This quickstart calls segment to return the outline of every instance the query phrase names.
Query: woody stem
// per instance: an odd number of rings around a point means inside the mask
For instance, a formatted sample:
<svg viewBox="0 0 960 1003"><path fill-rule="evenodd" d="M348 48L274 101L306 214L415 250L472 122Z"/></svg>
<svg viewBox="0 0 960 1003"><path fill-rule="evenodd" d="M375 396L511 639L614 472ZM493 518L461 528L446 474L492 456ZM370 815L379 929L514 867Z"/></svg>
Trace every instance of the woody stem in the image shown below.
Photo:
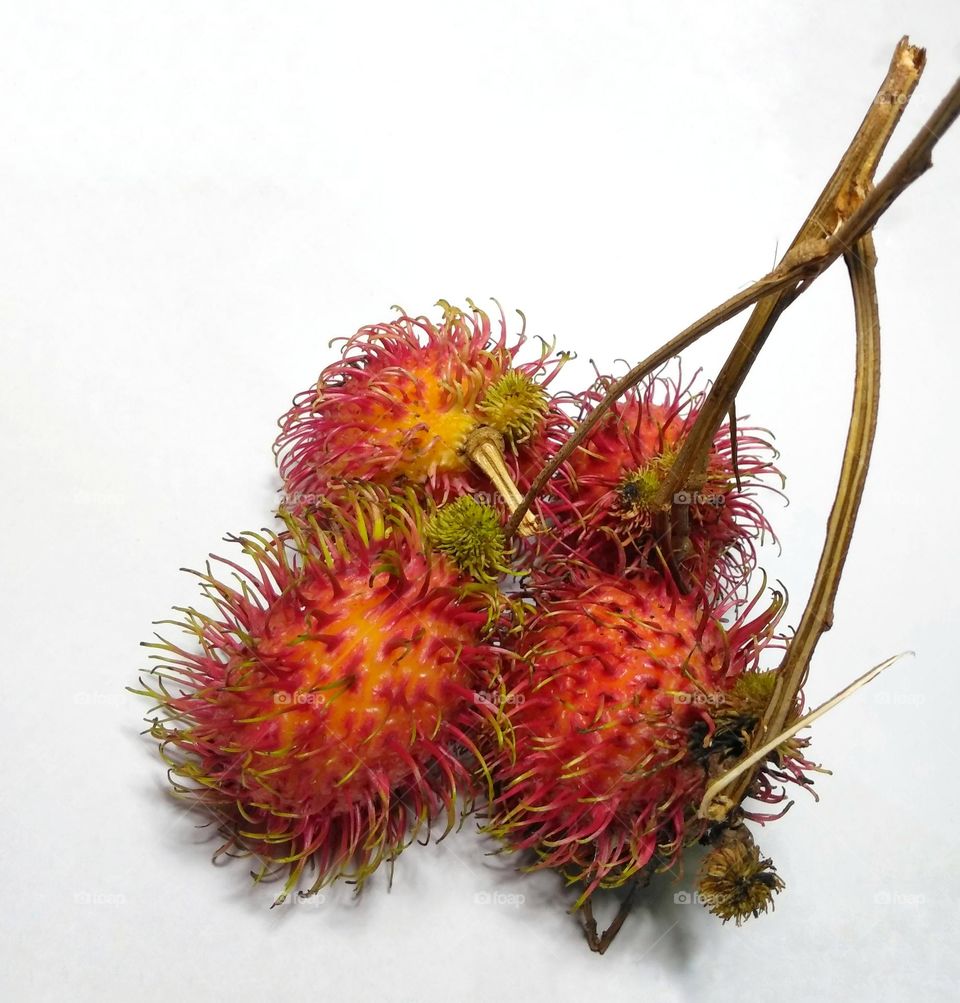
<svg viewBox="0 0 960 1003"><path fill-rule="evenodd" d="M918 82L925 63L925 51L910 45L905 37L898 43L886 77L846 152L787 251L781 264L804 252L804 246L835 234L843 221L862 204L873 179L878 162ZM708 454L718 429L733 405L735 397L781 313L801 291L795 286L758 302L746 326L714 383L661 488L657 501L665 505Z"/></svg>
<svg viewBox="0 0 960 1003"><path fill-rule="evenodd" d="M840 222L862 193L867 171L875 170L876 162L912 90L923 66L923 52L900 41L891 70L874 103L885 110L884 114L868 112L865 122L843 160L815 206L815 215L829 194L833 197L833 213L819 212L816 236L795 243L776 269L699 319L610 386L602 401L580 422L572 435L543 468L515 510L506 528L511 535L551 478L620 397L665 362L722 323L763 299L771 304L755 315L725 368L729 378L713 397L714 405L705 418L702 410L690 434L699 426L698 438L709 443L730 407L751 363L780 313L825 270L867 233L898 196L931 166L931 150L960 113L960 80L956 83L890 171L862 200L845 222ZM674 467L677 484L702 460L702 448L688 438ZM659 495L669 503L677 487L665 482ZM748 332L752 345L743 341ZM834 230L825 229L833 219Z"/></svg>
<svg viewBox="0 0 960 1003"><path fill-rule="evenodd" d="M486 475L504 500L512 517L516 516L516 512L522 501L522 496L504 461L504 440L498 431L483 425L471 433L464 447L464 452ZM540 530L539 522L531 512L525 509L510 532L518 531L523 536L536 535Z"/></svg>

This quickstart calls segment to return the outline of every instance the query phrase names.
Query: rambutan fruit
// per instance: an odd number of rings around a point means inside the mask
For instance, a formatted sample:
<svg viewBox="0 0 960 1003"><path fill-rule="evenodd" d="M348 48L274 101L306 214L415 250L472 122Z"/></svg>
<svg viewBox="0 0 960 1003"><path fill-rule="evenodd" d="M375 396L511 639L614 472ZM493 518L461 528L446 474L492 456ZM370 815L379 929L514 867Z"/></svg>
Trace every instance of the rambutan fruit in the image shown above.
<svg viewBox="0 0 960 1003"><path fill-rule="evenodd" d="M490 751L488 760L496 790L485 829L515 851L533 851L538 858L533 868L554 868L585 887L579 905L598 888L617 887L642 872L671 867L682 848L702 838L710 824L696 816L711 768L709 753L716 728L714 714L743 672L754 667L783 607L778 594L770 608L747 623L750 606L731 627L722 625L722 610L711 610L695 597L680 595L669 581L642 577L627 581L594 571L580 571L571 580L540 583L537 608L520 632L514 658L505 661L501 679L508 740Z"/></svg>
<svg viewBox="0 0 960 1003"><path fill-rule="evenodd" d="M683 384L679 371L675 379L660 372L620 398L579 446L551 483L552 553L572 553L606 571L620 573L639 568L670 569L684 589L700 589L712 595L741 594L756 561L756 543L773 532L756 499L756 489L781 476L772 463L777 453L756 428L726 424L719 430L705 463L664 506L657 497L705 397L706 389L694 390L695 379ZM577 399L581 420L596 407L612 380L604 377Z"/></svg>
<svg viewBox="0 0 960 1003"><path fill-rule="evenodd" d="M212 613L186 608L174 623L190 636L191 646L158 639L155 671L139 692L156 700L160 713L150 722L176 791L219 820L227 842L220 850L255 852L263 861L258 877L287 873L281 901L309 869L317 874L306 895L341 875L360 884L383 860L391 860L439 815L446 816L445 833L478 792L479 754L471 734L482 720L495 730L495 709L476 694L486 692L499 652L488 635L489 607L482 585L467 581L445 556L426 547L416 509L372 490L352 500L349 510L331 509L302 518L287 513L281 533L248 533L232 538L253 567L225 558L215 559L234 572L232 585L216 579L210 565L198 576Z"/></svg>
<svg viewBox="0 0 960 1003"><path fill-rule="evenodd" d="M292 409L282 418L275 449L289 507L294 508L330 492L332 482L344 479L390 485L401 483L421 485L440 503L461 493L491 493L490 475L503 482L496 485L512 508L519 499L515 484L528 482L562 438L568 421L552 402L548 388L566 357L549 358L552 348L545 344L539 358L518 364L517 356L526 339L523 329L514 343L508 345L507 322L501 310L497 333L488 314L471 303L469 314L440 300L444 315L440 323L403 313L393 322L366 326L344 342L341 359L324 369L315 385L295 398ZM527 532L535 525L531 517L523 526Z"/></svg>

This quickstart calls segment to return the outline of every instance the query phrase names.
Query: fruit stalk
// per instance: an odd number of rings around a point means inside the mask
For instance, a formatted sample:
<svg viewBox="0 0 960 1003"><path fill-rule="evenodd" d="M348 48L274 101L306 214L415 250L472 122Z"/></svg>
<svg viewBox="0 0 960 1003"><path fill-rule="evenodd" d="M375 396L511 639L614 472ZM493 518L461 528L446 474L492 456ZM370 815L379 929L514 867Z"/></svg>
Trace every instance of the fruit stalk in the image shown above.
<svg viewBox="0 0 960 1003"><path fill-rule="evenodd" d="M845 255L855 307L857 342L856 374L852 410L838 487L829 518L825 541L810 596L795 635L778 670L782 677L779 694L771 703L744 757L748 757L771 736L783 729L786 717L806 679L810 661L820 637L832 627L834 603L851 540L868 471L878 415L880 372L880 329L875 274L876 256L872 234L867 234ZM730 802L738 805L750 788L754 774L750 771L741 778L730 794Z"/></svg>
<svg viewBox="0 0 960 1003"><path fill-rule="evenodd" d="M887 74L850 145L783 258L781 264L816 247L810 244L836 234L840 226L862 203L872 184L878 162L919 80L925 64L925 50L910 45L906 36L897 45ZM660 502L668 500L702 459L780 314L796 295L790 288L758 302L745 328L720 372L702 411L661 491Z"/></svg>
<svg viewBox="0 0 960 1003"><path fill-rule="evenodd" d="M672 357L727 320L765 298L784 292L790 302L806 290L819 275L869 231L894 201L931 166L931 153L937 142L960 114L960 84L958 80L889 172L862 200L858 208L825 240L820 233L794 247L773 271L702 317L631 370L611 387L606 397L540 471L507 525L508 535L516 531L519 521L552 477L611 406L627 391ZM897 106L905 104L906 98L881 90L887 102ZM729 403L717 408L720 422L729 409ZM693 446L684 463L694 467ZM846 195L842 201L845 211L850 207ZM865 152L875 156L875 144ZM841 186L837 192L849 192L849 187ZM663 497L673 496L664 490Z"/></svg>
<svg viewBox="0 0 960 1003"><path fill-rule="evenodd" d="M471 433L464 447L464 453L484 472L503 499L512 517L524 499L504 463L504 446L502 434L487 426L481 426ZM517 531L522 536L532 536L542 531L538 521L530 511L526 510L522 514L512 531Z"/></svg>

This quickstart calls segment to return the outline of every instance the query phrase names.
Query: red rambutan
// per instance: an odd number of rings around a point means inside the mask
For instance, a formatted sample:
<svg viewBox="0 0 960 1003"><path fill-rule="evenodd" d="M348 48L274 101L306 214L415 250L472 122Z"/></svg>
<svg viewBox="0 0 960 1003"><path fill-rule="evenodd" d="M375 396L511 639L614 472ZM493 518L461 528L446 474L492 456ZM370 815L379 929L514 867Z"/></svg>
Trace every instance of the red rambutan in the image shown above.
<svg viewBox="0 0 960 1003"><path fill-rule="evenodd" d="M724 627L719 614L662 581L641 578L627 581L587 570L571 581L541 585L538 608L520 634L515 658L505 662L501 682L508 740L492 751L488 760L497 790L486 829L514 850L533 850L539 859L534 868L551 867L585 886L581 903L598 887L617 887L644 869L670 867L683 847L703 836L706 824L695 816L708 779L710 750L730 756L744 736L718 733L717 719L739 677L753 670L783 606L778 595L769 610L746 622L747 609L733 626Z"/></svg>
<svg viewBox="0 0 960 1003"><path fill-rule="evenodd" d="M140 692L155 699L162 714L151 721L176 791L217 817L227 840L221 851L245 850L264 858L260 875L289 870L281 901L310 866L317 874L308 895L339 875L361 882L383 859L391 859L440 813L446 813L446 832L455 824L458 800L465 809L477 791L477 749L469 733L481 718L489 721L496 711L476 695L487 689L498 650L485 638L490 609L482 585L466 583L447 558L424 547L416 511L372 490L354 502L351 517L332 509L300 519L287 514L283 531L230 538L253 563L252 570L223 557L216 560L234 571L234 585L217 580L209 566L200 576L203 592L216 608L213 616L189 607L178 622L200 650L159 639L159 666Z"/></svg>
<svg viewBox="0 0 960 1003"><path fill-rule="evenodd" d="M776 539L755 498L755 488L780 474L772 464L777 454L758 429L726 424L720 429L705 464L662 509L655 499L707 392L692 390L693 383L667 377L661 371L617 402L571 456L551 484L550 510L553 540L546 546L555 556L570 552L606 571L623 573L626 568L670 567L685 588L699 588L710 594L741 594L756 561L755 545L767 534ZM600 378L593 388L577 397L582 419L602 399L611 379Z"/></svg>
<svg viewBox="0 0 960 1003"><path fill-rule="evenodd" d="M275 448L289 506L297 509L330 491L331 482L342 480L370 481L386 485L404 482L423 486L439 502L464 492L490 494L490 466L499 463L505 484L494 485L509 494L516 481L523 485L537 471L563 434L567 420L553 405L547 388L565 359L565 355L548 362L551 349L546 344L538 359L517 365L516 358L526 338L522 330L514 345L508 345L506 320L501 310L497 334L487 313L470 303L469 315L442 300L443 318L440 324L404 313L393 322L366 326L345 342L340 360L325 368L315 386L295 397L292 409L280 420L281 430ZM513 487L510 505L520 500Z"/></svg>

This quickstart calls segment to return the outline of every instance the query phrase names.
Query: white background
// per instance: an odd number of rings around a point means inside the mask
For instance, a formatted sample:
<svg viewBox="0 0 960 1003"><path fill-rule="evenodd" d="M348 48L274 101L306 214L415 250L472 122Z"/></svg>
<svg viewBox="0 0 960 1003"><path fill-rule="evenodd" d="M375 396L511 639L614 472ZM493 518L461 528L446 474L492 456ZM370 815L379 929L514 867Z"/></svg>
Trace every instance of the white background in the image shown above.
<svg viewBox="0 0 960 1003"><path fill-rule="evenodd" d="M804 217L868 106L901 33L928 47L929 67L891 152L903 148L960 70L960 11L954 1L741 3L529 2L450 3L34 2L0 3L0 334L2 345L3 830L0 988L9 1000L317 999L427 1001L458 999L857 1000L956 999L958 982L957 674L957 252L960 127L937 148L934 167L896 204L876 233L885 349L882 411L874 464L832 631L818 648L807 696L813 706L880 659L908 647L918 652L815 727L815 755L836 771L758 838L788 883L774 913L737 929L673 898L692 882L658 883L605 958L588 953L557 878L518 876L470 831L402 856L391 893L379 874L359 902L341 887L320 903L269 910L273 890L252 888L244 862L212 868L214 840L166 798L162 765L138 731L145 703L122 691L147 664L138 644L172 605L196 601L196 585L177 567L199 565L226 532L266 525L277 485L270 448L278 414L333 356L327 340L389 316L391 303L424 313L438 298L493 297L528 314L530 329L582 354L563 376L571 390L587 381L588 360L636 359L771 266ZM853 338L846 274L836 267L785 315L743 391L738 406L776 431L792 505L770 504L784 546L763 563L790 588L795 625L811 579L836 478L849 405ZM688 355L714 372L738 328L730 324Z"/></svg>

